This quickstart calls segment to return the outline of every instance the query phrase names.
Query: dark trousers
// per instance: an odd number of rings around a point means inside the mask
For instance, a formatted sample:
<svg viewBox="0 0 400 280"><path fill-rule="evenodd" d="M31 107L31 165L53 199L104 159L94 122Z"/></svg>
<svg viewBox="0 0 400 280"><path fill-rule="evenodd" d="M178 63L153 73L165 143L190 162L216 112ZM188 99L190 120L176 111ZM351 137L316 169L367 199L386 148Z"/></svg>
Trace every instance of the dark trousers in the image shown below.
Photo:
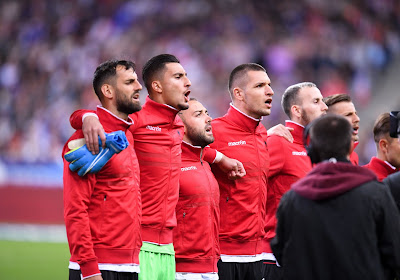
<svg viewBox="0 0 400 280"><path fill-rule="evenodd" d="M103 279L104 280L138 280L138 273L124 272L106 271L104 270L100 272ZM80 270L76 270L70 269L69 272L69 280L81 280L81 272Z"/></svg>
<svg viewBox="0 0 400 280"><path fill-rule="evenodd" d="M218 270L219 280L262 280L263 276L263 270L264 266L263 261L252 262L248 263L226 262L219 260L217 266L218 264Z"/></svg>
<svg viewBox="0 0 400 280"><path fill-rule="evenodd" d="M282 267L277 266L275 262L273 261L263 261L263 276L265 280L282 280L283 278L283 271Z"/></svg>

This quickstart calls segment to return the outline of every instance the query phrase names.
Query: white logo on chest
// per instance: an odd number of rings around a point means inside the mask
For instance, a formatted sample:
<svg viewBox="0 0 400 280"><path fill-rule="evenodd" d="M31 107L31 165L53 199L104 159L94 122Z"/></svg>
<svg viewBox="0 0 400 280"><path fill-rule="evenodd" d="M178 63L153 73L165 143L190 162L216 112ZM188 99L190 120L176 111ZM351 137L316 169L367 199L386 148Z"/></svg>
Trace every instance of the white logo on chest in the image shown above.
<svg viewBox="0 0 400 280"><path fill-rule="evenodd" d="M188 167L182 167L181 170L182 172L187 171L193 170L197 170L197 167L195 166L190 166Z"/></svg>
<svg viewBox="0 0 400 280"><path fill-rule="evenodd" d="M299 151L294 151L293 150L292 155L299 156L307 156L307 153L303 151L297 152Z"/></svg>
<svg viewBox="0 0 400 280"><path fill-rule="evenodd" d="M154 131L161 132L161 128L157 126L156 127L148 125L147 124L146 129Z"/></svg>
<svg viewBox="0 0 400 280"><path fill-rule="evenodd" d="M242 140L235 142L228 142L228 146L233 146L242 145L246 145L246 141Z"/></svg>

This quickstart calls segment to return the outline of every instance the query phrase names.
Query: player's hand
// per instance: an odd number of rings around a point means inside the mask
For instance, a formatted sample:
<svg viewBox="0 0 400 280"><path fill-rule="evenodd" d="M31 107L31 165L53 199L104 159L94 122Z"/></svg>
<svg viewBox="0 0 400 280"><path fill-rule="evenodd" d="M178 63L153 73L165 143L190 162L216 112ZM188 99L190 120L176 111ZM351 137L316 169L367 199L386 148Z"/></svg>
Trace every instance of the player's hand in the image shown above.
<svg viewBox="0 0 400 280"><path fill-rule="evenodd" d="M224 172L227 173L228 178L232 180L236 180L236 179L244 177L246 174L245 168L241 162L235 159L230 158L224 155L223 155L222 159L217 163L218 167Z"/></svg>
<svg viewBox="0 0 400 280"><path fill-rule="evenodd" d="M98 119L94 116L88 116L84 118L82 126L82 131L85 138L86 143L88 150L92 152L92 154L98 154L99 152L99 145L98 138L100 137L102 143L102 147L105 148L106 138L105 133L103 127Z"/></svg>
<svg viewBox="0 0 400 280"><path fill-rule="evenodd" d="M275 135L283 137L290 142L293 143L293 135L289 132L295 130L292 128L285 127L284 125L280 124L277 125L269 129L268 130L267 132L269 136L271 135Z"/></svg>

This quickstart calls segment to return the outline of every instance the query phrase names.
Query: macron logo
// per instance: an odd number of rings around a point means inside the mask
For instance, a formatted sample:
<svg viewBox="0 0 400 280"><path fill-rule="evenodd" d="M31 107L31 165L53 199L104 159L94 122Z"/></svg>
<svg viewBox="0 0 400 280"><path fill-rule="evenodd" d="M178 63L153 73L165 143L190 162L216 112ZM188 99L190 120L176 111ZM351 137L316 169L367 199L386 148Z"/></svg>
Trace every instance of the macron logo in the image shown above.
<svg viewBox="0 0 400 280"><path fill-rule="evenodd" d="M235 146L242 145L246 145L246 141L240 140L240 141L234 142L230 142L229 141L228 146Z"/></svg>
<svg viewBox="0 0 400 280"><path fill-rule="evenodd" d="M300 152L294 151L293 150L292 155L299 156L307 156L307 153L303 151Z"/></svg>
<svg viewBox="0 0 400 280"><path fill-rule="evenodd" d="M161 128L157 126L156 127L148 125L147 125L146 129L148 129L154 131L161 132Z"/></svg>
<svg viewBox="0 0 400 280"><path fill-rule="evenodd" d="M185 167L181 168L181 171L184 172L184 171L197 170L197 167L195 166L191 166L189 167Z"/></svg>

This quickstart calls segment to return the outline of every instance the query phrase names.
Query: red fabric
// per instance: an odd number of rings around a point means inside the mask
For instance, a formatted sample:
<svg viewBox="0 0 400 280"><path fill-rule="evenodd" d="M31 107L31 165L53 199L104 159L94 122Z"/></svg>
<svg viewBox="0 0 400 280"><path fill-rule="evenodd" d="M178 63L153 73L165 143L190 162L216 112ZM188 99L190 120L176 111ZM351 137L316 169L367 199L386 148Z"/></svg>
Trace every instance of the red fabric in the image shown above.
<svg viewBox="0 0 400 280"><path fill-rule="evenodd" d="M294 139L293 143L288 142L285 138L275 135L268 136L267 142L269 151L270 163L267 202L266 207L267 211L266 216L266 224L265 231L267 244L275 235L276 221L276 212L282 195L288 191L293 183L302 178L312 169L311 161L310 160L303 144L303 135L304 127L291 121L287 121L285 126L294 129L291 133ZM264 252L273 253L268 245L264 250Z"/></svg>
<svg viewBox="0 0 400 280"><path fill-rule="evenodd" d="M174 230L174 243L177 272L189 272L198 273L217 272L217 263L219 259L219 243L218 239L219 229L219 189L218 184L212 173L208 163L200 161L201 148L192 146L184 142L182 144L182 160L180 180L179 199L176 209L177 221L177 226Z"/></svg>
<svg viewBox="0 0 400 280"><path fill-rule="evenodd" d="M79 263L83 277L85 277L99 273L98 263L123 264L138 264L141 244L140 228L141 218L141 202L139 184L139 165L133 147L133 138L131 133L127 130L129 125L102 108L98 108L97 114L106 132L121 130L126 131L126 135L130 145L124 150L111 158L98 174L89 174L83 177L78 176L77 173L69 171L69 163L64 160L64 216L71 255L71 261ZM68 141L83 137L82 131L78 129ZM63 155L69 151L67 144L63 148Z"/></svg>
<svg viewBox="0 0 400 280"><path fill-rule="evenodd" d="M178 111L172 107L162 104L156 102L147 97L142 110L130 115L135 123L129 128L134 136L135 148L140 167L140 174L141 182L140 186L142 193L142 240L158 244L170 244L173 240L173 235L172 230L176 225L175 208L178 200L180 167L181 163L181 145L183 137L184 129L182 121L177 115ZM90 111L82 110L74 112L70 119L71 125L75 128L80 128L82 125L82 118L83 114Z"/></svg>
<svg viewBox="0 0 400 280"><path fill-rule="evenodd" d="M363 167L367 168L372 171L377 175L379 181L381 181L387 177L387 176L396 172L397 170L384 161L383 161L376 157L372 157L369 163L363 166Z"/></svg>
<svg viewBox="0 0 400 280"><path fill-rule="evenodd" d="M350 155L350 162L354 165L359 165L359 157L358 155L354 150L358 145L359 142L355 142L353 148L353 150Z"/></svg>
<svg viewBox="0 0 400 280"><path fill-rule="evenodd" d="M262 253L262 241L264 237L265 217L269 163L269 158L267 146L267 132L264 126L257 120L255 120L243 114L232 106L226 115L220 118L213 120L212 124L215 141L211 146L229 157L234 158L242 162L247 173L245 177L233 181L228 179L226 175L216 167L212 167L220 188L220 205L221 217L220 238L221 254L234 255L253 255Z"/></svg>

